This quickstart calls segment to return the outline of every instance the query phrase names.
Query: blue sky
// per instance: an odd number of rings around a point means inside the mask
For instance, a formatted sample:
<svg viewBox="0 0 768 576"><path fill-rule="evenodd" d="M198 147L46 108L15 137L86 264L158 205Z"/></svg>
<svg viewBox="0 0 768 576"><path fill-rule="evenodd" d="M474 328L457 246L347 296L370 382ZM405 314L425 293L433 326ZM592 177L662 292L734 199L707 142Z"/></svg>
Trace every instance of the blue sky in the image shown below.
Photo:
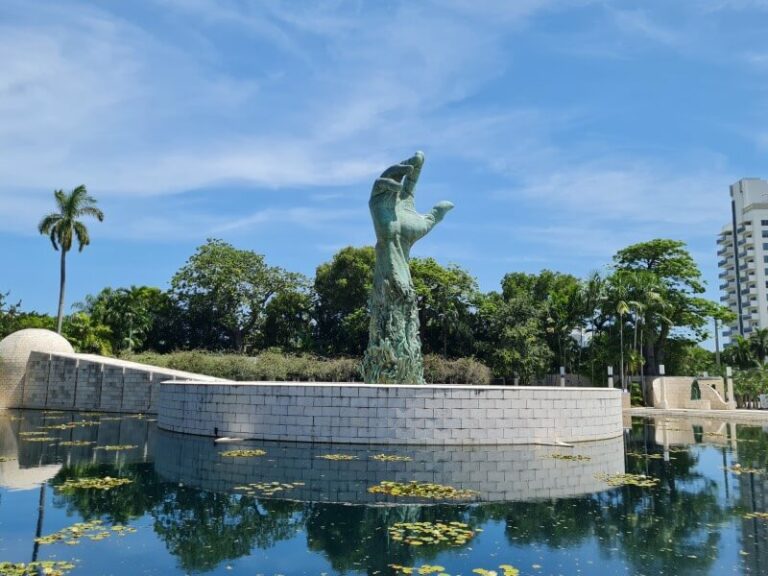
<svg viewBox="0 0 768 576"><path fill-rule="evenodd" d="M768 177L764 162L768 144L768 0L591 1L587 0L262 1L174 0L100 2L4 0L0 8L0 285L27 309L55 312L59 261L47 240L36 233L38 219L53 207L52 190L86 184L107 216L104 224L90 223L93 245L69 258L68 305L104 287L144 284L166 287L172 275L205 239L213 236L266 255L268 263L310 275L340 247L374 242L366 203L372 181L382 169L421 148L427 158L415 199L422 212L444 198L457 204L442 224L416 246L415 254L467 267L485 290L496 289L505 272L550 269L584 275L609 263L613 252L629 244L662 236L686 241L703 271L713 298L718 298L715 235L728 218L728 185L743 176Z"/></svg>

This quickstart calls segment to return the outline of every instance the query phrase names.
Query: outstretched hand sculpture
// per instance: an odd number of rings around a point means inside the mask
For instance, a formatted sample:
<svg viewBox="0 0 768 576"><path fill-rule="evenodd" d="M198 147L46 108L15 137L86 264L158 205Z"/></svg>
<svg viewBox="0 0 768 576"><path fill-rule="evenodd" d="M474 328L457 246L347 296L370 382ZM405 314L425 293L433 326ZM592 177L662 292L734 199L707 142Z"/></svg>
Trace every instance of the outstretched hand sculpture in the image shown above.
<svg viewBox="0 0 768 576"><path fill-rule="evenodd" d="M367 383L424 384L417 303L408 263L411 246L435 226L453 206L452 202L441 201L427 214L419 214L414 207L414 190L424 162L424 154L418 151L414 156L385 170L374 183L369 203L377 239L373 290L370 299L370 314L369 343L363 362L363 376Z"/></svg>

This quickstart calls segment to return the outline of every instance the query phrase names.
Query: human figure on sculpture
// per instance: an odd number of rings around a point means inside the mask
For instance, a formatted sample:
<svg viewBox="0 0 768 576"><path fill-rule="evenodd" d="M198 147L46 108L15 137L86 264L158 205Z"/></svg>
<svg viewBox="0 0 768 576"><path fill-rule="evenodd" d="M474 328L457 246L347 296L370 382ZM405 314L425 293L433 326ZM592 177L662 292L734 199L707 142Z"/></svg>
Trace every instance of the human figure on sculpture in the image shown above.
<svg viewBox="0 0 768 576"><path fill-rule="evenodd" d="M370 313L369 342L362 367L365 381L371 383L393 383L424 384L417 302L408 263L411 248L415 242L427 234L454 205L446 200L436 204L428 214L421 214L416 211L414 203L414 192L424 161L424 153L418 152L410 158L386 169L374 183L369 204L377 239L373 290L370 299Z"/></svg>

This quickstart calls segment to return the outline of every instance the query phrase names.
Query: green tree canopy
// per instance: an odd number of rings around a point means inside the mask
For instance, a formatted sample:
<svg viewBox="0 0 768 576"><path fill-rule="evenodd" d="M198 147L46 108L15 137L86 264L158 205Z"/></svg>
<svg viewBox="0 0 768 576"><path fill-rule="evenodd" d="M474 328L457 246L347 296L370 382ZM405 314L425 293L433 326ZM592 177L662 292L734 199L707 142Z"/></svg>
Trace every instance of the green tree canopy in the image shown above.
<svg viewBox="0 0 768 576"><path fill-rule="evenodd" d="M60 252L60 275L59 296L57 320L57 331L61 334L64 311L64 300L66 280L66 254L71 248L76 239L80 251L90 243L90 236L87 228L80 219L85 216L95 217L98 221L103 221L104 215L102 211L96 207L96 200L89 195L84 185L80 185L68 194L61 190L55 190L54 195L57 207L57 211L47 215L39 222L38 229L41 234L48 235L54 249Z"/></svg>
<svg viewBox="0 0 768 576"><path fill-rule="evenodd" d="M375 259L374 248L369 246L358 248L349 246L342 249L334 255L331 261L322 264L317 268L314 282L316 326L319 351L323 354L361 356L367 347L369 322L368 299L372 288Z"/></svg>
<svg viewBox="0 0 768 576"><path fill-rule="evenodd" d="M230 349L242 352L260 345L264 337L263 332L267 306L271 299L282 291L294 289L305 282L301 275L267 265L263 256L252 251L238 249L221 240L211 239L198 248L195 253L173 277L171 283L171 294L179 306L185 319L184 326L188 339L188 345L201 347Z"/></svg>

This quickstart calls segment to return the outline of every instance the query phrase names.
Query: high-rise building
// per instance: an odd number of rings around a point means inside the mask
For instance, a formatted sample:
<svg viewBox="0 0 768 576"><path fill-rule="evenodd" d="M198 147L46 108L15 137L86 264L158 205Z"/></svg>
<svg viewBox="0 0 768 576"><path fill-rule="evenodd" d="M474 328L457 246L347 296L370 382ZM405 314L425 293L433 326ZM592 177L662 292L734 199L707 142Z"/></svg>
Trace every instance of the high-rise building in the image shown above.
<svg viewBox="0 0 768 576"><path fill-rule="evenodd" d="M723 332L727 339L737 335L748 337L756 328L768 328L768 181L755 178L745 178L730 186L731 206L731 221L724 226L718 237L718 263L721 295L721 302L732 310L737 316L736 321Z"/></svg>

